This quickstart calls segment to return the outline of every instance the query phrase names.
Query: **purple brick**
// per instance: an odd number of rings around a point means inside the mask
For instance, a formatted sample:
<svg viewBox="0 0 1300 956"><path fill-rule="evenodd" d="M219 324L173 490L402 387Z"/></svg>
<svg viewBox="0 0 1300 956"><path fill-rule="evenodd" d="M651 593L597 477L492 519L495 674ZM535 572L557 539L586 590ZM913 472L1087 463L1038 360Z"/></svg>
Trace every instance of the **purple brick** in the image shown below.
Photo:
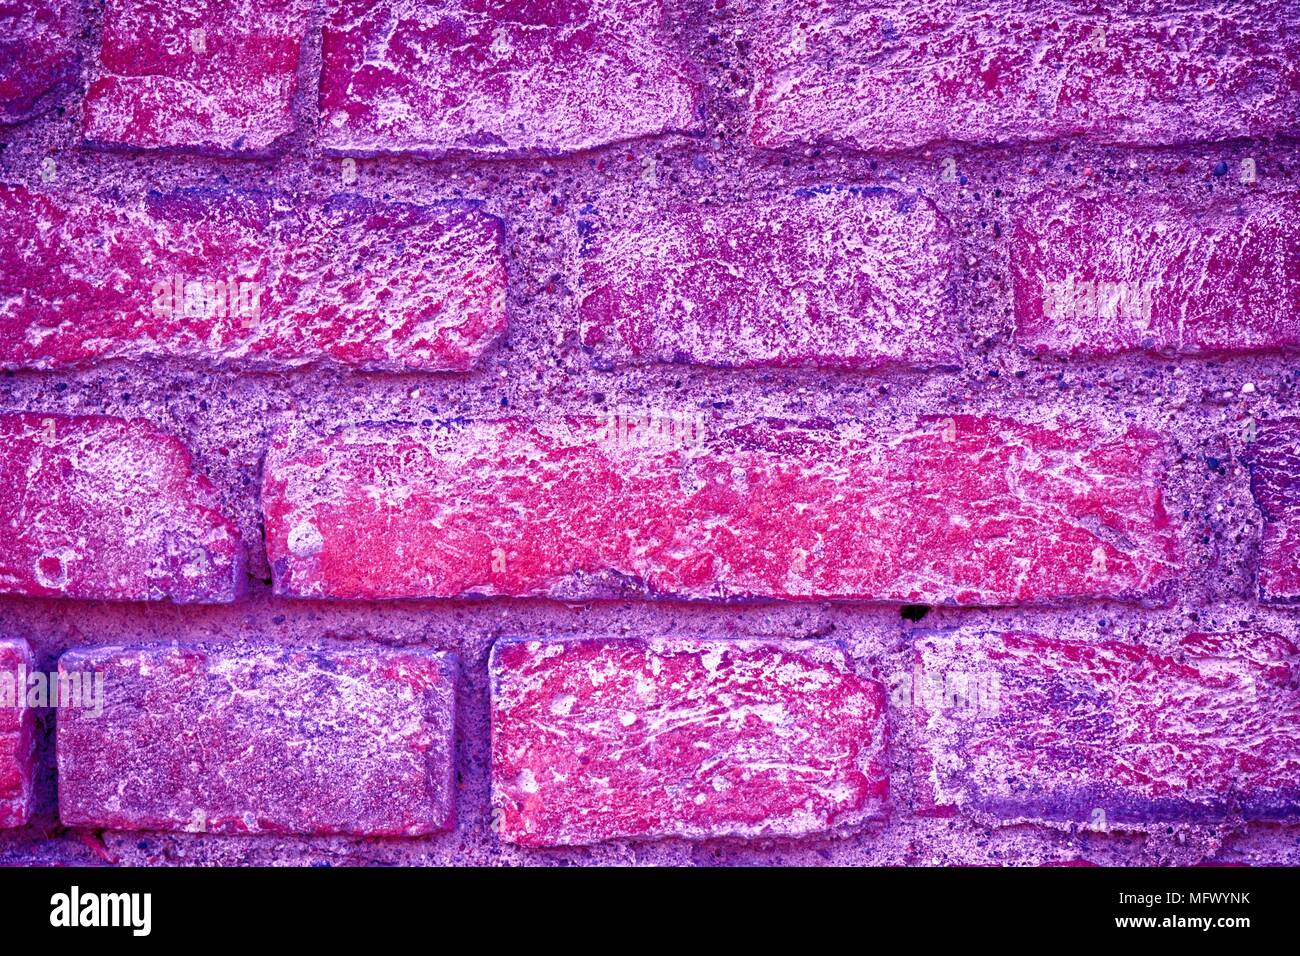
<svg viewBox="0 0 1300 956"><path fill-rule="evenodd" d="M1290 417L1262 423L1255 426L1255 443L1247 448L1246 458L1250 471L1252 493L1263 518L1258 560L1258 594L1261 601L1272 604L1300 604L1300 418Z"/></svg>
<svg viewBox="0 0 1300 956"><path fill-rule="evenodd" d="M77 37L81 30L81 3L76 0L9 0L0 6L0 124L13 124L29 118L52 106L77 83L81 59L77 47Z"/></svg>
<svg viewBox="0 0 1300 956"><path fill-rule="evenodd" d="M0 639L0 829L23 826L30 816L34 765L34 711L27 706L27 675L31 672L33 660L30 648L26 641L18 639Z"/></svg>

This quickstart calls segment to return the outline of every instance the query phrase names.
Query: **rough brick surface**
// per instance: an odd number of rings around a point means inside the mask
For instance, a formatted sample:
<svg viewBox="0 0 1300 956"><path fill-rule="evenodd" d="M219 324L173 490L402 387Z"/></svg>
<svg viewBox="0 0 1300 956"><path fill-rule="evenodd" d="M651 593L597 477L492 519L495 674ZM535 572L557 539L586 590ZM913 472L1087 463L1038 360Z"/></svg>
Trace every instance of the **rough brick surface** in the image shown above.
<svg viewBox="0 0 1300 956"><path fill-rule="evenodd" d="M294 129L293 102L298 83L299 60L311 7L309 0L184 0L180 3L161 0L107 0L100 49L85 100L84 135L92 143L116 147L209 152L227 154L265 154Z"/></svg>
<svg viewBox="0 0 1300 956"><path fill-rule="evenodd" d="M60 659L60 674L103 672L107 707L97 720L74 708L60 711L58 726L60 819L67 826L136 830L181 830L190 832L418 835L444 829L453 817L455 662L446 655L422 650L394 650L362 646L345 650L312 651L265 645L242 645L227 651L187 645L148 649L113 647L68 652Z"/></svg>
<svg viewBox="0 0 1300 956"><path fill-rule="evenodd" d="M147 421L95 416L30 413L0 413L0 593L123 601L168 600L178 603L230 602L242 593L245 585L244 550L235 526L219 513L216 492L207 479L193 472L189 452L182 444Z"/></svg>
<svg viewBox="0 0 1300 956"><path fill-rule="evenodd" d="M77 81L80 63L75 41L82 28L79 0L8 0L0 9L0 125L20 122L55 104Z"/></svg>
<svg viewBox="0 0 1300 956"><path fill-rule="evenodd" d="M884 813L888 791L884 687L856 675L840 646L827 642L801 642L782 645L746 641L589 639L572 641L498 641L491 659L493 792L501 835L509 841L530 846L585 844L621 837L799 836L853 826Z"/></svg>
<svg viewBox="0 0 1300 956"><path fill-rule="evenodd" d="M27 822L31 807L34 761L33 743L34 711L27 706L26 675L32 670L32 654L26 640L0 639L0 829L22 826Z"/></svg>
<svg viewBox="0 0 1300 956"><path fill-rule="evenodd" d="M325 438L279 434L267 455L263 493L268 553L278 593L305 597L378 598L463 595L546 595L569 598L634 593L713 599L759 596L995 605L1086 598L1163 599L1181 567L1178 538L1163 508L1160 481L1168 460L1160 437L1136 428L1113 434L1088 425L1035 426L984 416L928 420L912 433L881 435L862 426L814 427L776 421L676 434L630 429L618 421L573 418L546 423L505 420L431 427L367 426L343 429Z"/></svg>
<svg viewBox="0 0 1300 956"><path fill-rule="evenodd" d="M1263 518L1263 525L1259 547L1257 584L1260 601L1277 604L1300 604L1300 418L1286 418L1259 424L1255 430L1256 443L1247 454L1251 477L1251 491Z"/></svg>
<svg viewBox="0 0 1300 956"><path fill-rule="evenodd" d="M753 143L766 147L826 142L885 152L943 142L1010 143L1080 136L1096 141L1121 144L1178 143L1295 132L1300 122L1300 11L1290 0L1265 0L1236 7L1178 5L1129 0L1107 9L1060 0L1047 3L949 0L922 5L857 1L827 5L810 0L764 0L764 25L754 41Z"/></svg>
<svg viewBox="0 0 1300 956"><path fill-rule="evenodd" d="M291 366L317 361L379 369L459 370L470 367L505 329L505 272L500 221L465 203L411 205L338 194L323 205L295 203L278 193L203 188L151 194L139 203L112 204L89 198L75 201L18 187L0 187L0 225L8 240L0 255L0 366L49 368L111 358L173 357L216 364Z"/></svg>
<svg viewBox="0 0 1300 956"><path fill-rule="evenodd" d="M616 228L589 217L578 222L583 236L580 313L584 345L615 361L680 361L719 366L879 366L893 363L926 366L958 363L960 334L952 303L953 246L950 228L928 200L880 189L833 188L804 191L777 199L716 206L679 205Z"/></svg>
<svg viewBox="0 0 1300 956"><path fill-rule="evenodd" d="M922 809L964 808L1005 822L1042 821L1089 824L1100 829L1175 821L1206 821L1238 815L1248 820L1286 820L1300 818L1300 700L1294 691L1300 665L1294 641L1271 633L1188 634L1172 654L1118 641L1079 642L1025 634L987 634L970 631L918 639L912 688L918 747L914 762Z"/></svg>
<svg viewBox="0 0 1300 956"><path fill-rule="evenodd" d="M1172 353L1225 352L1296 348L1300 341L1300 203L1269 196L1246 202L1194 205L1185 201L1130 197L1079 198L1047 190L1021 207L1011 237L1011 257L1017 342L1038 352L1097 355L1140 349Z"/></svg>
<svg viewBox="0 0 1300 956"><path fill-rule="evenodd" d="M332 0L324 31L320 104L322 145L328 150L355 155L409 152L436 155L452 152L482 155L559 154L668 131L693 131L699 127L700 90L693 70L667 39L662 0L464 0L431 6L387 0Z"/></svg>

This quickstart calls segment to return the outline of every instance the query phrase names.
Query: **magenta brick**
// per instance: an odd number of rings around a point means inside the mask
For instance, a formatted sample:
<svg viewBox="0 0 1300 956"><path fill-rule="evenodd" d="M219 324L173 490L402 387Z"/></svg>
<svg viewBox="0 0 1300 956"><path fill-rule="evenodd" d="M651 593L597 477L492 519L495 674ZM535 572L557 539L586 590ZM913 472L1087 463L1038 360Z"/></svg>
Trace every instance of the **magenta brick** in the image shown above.
<svg viewBox="0 0 1300 956"><path fill-rule="evenodd" d="M693 68L672 46L665 26L662 0L463 0L427 6L368 0L332 0L324 27L320 105L322 146L337 153L359 155L390 153L504 155L565 153L669 131L692 132L700 127L701 87Z"/></svg>
<svg viewBox="0 0 1300 956"><path fill-rule="evenodd" d="M11 124L25 120L54 105L77 81L81 59L77 47L77 37L82 27L79 0L8 0L0 9L0 124Z"/></svg>
<svg viewBox="0 0 1300 956"><path fill-rule="evenodd" d="M1300 663L1293 641L1271 633L1189 634L1169 652L1112 640L1083 642L1026 634L994 634L963 631L917 640L912 691L917 743L913 764L921 810L942 813L958 808L1010 823L1027 821L1088 824L1100 829L1168 822L1209 822L1236 815L1248 820L1285 820L1300 817L1300 700L1294 691Z"/></svg>
<svg viewBox="0 0 1300 956"><path fill-rule="evenodd" d="M192 189L150 194L142 201L117 205L90 198L68 201L59 196L0 186L0 229L8 240L0 254L0 366L50 368L108 359L181 358L211 364L282 367L318 362L380 370L465 370L505 331L505 273L502 223L470 203L411 205L338 194L323 204L298 204L277 193L220 189Z"/></svg>
<svg viewBox="0 0 1300 956"><path fill-rule="evenodd" d="M614 227L594 218L582 221L581 316L583 343L611 361L680 361L718 366L880 366L892 363L925 366L959 363L960 331L952 298L953 246L951 228L928 200L884 190L833 188L803 191L782 198L716 206L680 205Z"/></svg>
<svg viewBox="0 0 1300 956"><path fill-rule="evenodd" d="M111 147L238 154L268 154L295 128L293 104L298 84L299 61L311 10L309 0L258 0L253 4L230 0L200 0L182 5L158 0L106 0L100 46L85 99L84 136L90 142Z"/></svg>
<svg viewBox="0 0 1300 956"><path fill-rule="evenodd" d="M432 833L450 826L454 807L455 660L448 655L422 650L363 646L323 651L245 643L234 647L176 646L149 648L109 647L69 651L60 659L60 674L102 674L106 708L97 719L74 707L59 711L57 736L60 818L66 826L132 830L170 830L213 833L337 834L407 836Z"/></svg>
<svg viewBox="0 0 1300 956"><path fill-rule="evenodd" d="M497 641L491 656L493 801L500 834L508 841L528 846L584 844L619 838L791 837L854 827L886 813L888 781L885 688L857 675L840 645L829 642L767 643L754 641L577 639Z"/></svg>
<svg viewBox="0 0 1300 956"><path fill-rule="evenodd" d="M1263 519L1258 558L1258 596L1261 601L1272 604L1300 604L1300 418L1284 418L1255 425L1254 433L1255 443L1248 447L1245 458L1250 471L1250 488Z"/></svg>
<svg viewBox="0 0 1300 956"><path fill-rule="evenodd" d="M220 512L217 495L210 482L193 470L189 451L178 441L147 421L98 416L74 416L50 413L0 413L0 593L120 601L169 600L178 603L232 602L245 588L245 556L238 531Z"/></svg>
<svg viewBox="0 0 1300 956"><path fill-rule="evenodd" d="M28 642L18 639L0 639L0 829L23 826L30 816L34 765L34 711L27 706L27 675L32 671L33 659Z"/></svg>
<svg viewBox="0 0 1300 956"><path fill-rule="evenodd" d="M1078 197L1047 192L1030 199L1018 210L1010 239L1016 341L1038 352L1097 355L1140 349L1172 354L1292 349L1300 345L1300 207L1293 198L1263 197L1198 206L1182 200L1132 196Z"/></svg>
<svg viewBox="0 0 1300 956"><path fill-rule="evenodd" d="M827 5L813 0L762 0L761 24L754 39L753 143L763 147L832 143L869 150L899 150L952 141L984 144L1038 141L1077 136L1114 144L1178 143L1295 132L1300 126L1300 8L1288 0L1268 0L1242 8L1214 6L1175 9L1147 0L1129 0L1106 9L1060 0L1036 4L950 0L921 5L850 0Z"/></svg>
<svg viewBox="0 0 1300 956"><path fill-rule="evenodd" d="M710 600L763 597L996 605L1094 599L1166 600L1182 568L1179 533L1165 514L1161 486L1170 459L1164 439L1137 426L1117 431L1086 423L1031 424L989 417L926 418L911 431L893 432L862 422L837 426L768 420L732 427L702 416L680 428L664 428L665 420L610 417L440 423L430 427L377 424L343 428L327 436L282 431L273 439L264 468L263 501L267 547L277 593L299 597L364 599L472 595L541 595L570 600L636 594Z"/></svg>

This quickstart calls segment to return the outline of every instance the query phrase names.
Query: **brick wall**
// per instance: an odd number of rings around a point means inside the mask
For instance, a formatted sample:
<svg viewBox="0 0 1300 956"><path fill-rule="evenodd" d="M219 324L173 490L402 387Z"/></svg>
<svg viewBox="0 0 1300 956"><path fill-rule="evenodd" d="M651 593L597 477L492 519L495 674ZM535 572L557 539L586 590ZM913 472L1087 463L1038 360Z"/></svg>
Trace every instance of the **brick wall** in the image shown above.
<svg viewBox="0 0 1300 956"><path fill-rule="evenodd" d="M1300 835L1300 664L1295 613L1300 502L1300 206L1300 10L1288 2L835 4L798 0L459 0L449 4L20 0L0 46L0 674L61 673L63 687L102 688L104 707L0 708L0 863L736 863L1013 864L1296 863Z"/></svg>

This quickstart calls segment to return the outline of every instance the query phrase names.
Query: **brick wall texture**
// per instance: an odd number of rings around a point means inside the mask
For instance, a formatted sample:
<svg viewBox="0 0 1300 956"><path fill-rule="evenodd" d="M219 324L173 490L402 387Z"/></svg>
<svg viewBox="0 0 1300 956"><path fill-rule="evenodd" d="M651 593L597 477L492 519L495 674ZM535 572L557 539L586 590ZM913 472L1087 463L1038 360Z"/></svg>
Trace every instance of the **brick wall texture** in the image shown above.
<svg viewBox="0 0 1300 956"><path fill-rule="evenodd" d="M1300 7L1291 1L882 0L15 0L0 16L0 864L1300 864Z"/></svg>

